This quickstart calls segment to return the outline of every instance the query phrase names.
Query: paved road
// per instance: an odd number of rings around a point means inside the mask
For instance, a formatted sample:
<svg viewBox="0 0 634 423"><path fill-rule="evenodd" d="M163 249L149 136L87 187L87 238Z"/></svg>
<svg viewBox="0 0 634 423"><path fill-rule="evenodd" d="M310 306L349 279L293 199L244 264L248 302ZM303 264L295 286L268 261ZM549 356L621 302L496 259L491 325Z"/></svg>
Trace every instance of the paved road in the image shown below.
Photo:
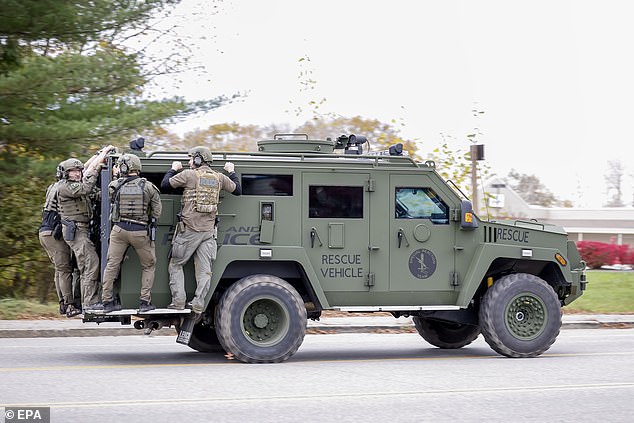
<svg viewBox="0 0 634 423"><path fill-rule="evenodd" d="M481 338L468 347L454 351L440 350L427 344L416 334L368 334L308 335L300 350L288 363L267 365L247 365L228 360L222 356L197 353L165 336L16 339L0 338L0 405L52 405L52 421L139 422L207 421L212 422L357 422L361 421L436 422L516 421L529 422L630 422L634 409L634 329L579 330L562 331L554 346L543 356L533 359L509 359L496 355Z"/></svg>

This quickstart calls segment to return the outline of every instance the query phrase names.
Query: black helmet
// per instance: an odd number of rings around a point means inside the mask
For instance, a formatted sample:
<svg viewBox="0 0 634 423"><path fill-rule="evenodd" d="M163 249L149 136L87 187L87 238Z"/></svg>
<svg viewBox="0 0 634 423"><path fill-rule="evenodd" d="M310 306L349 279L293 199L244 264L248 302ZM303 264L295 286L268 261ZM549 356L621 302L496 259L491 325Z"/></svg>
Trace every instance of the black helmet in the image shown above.
<svg viewBox="0 0 634 423"><path fill-rule="evenodd" d="M63 179L63 162L61 162L57 165L56 170L56 179L59 180Z"/></svg>

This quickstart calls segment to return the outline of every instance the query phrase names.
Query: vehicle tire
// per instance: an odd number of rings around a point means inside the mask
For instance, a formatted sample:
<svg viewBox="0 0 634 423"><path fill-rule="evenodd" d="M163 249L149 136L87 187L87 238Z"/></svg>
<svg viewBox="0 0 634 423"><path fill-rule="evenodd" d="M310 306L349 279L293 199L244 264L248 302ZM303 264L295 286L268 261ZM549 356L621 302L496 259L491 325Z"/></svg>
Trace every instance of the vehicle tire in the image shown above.
<svg viewBox="0 0 634 423"><path fill-rule="evenodd" d="M245 277L229 287L222 297L216 309L215 322L219 341L226 351L232 353L237 360L250 363L271 363L285 361L297 351L303 340L306 332L307 315L303 300L296 290L286 281L272 275L258 274Z"/></svg>
<svg viewBox="0 0 634 423"><path fill-rule="evenodd" d="M413 321L416 328L421 337L434 346L444 349L456 349L461 348L471 343L477 338L480 333L480 327L478 326L464 324L419 317L413 317Z"/></svg>
<svg viewBox="0 0 634 423"><path fill-rule="evenodd" d="M190 338L189 347L197 351L205 353L213 353L224 352L224 349L218 339L215 328L202 323L199 323L195 325Z"/></svg>
<svg viewBox="0 0 634 423"><path fill-rule="evenodd" d="M561 307L559 299L554 291L542 278L529 274L519 273L505 276L498 280L488 289L483 298L479 313L479 321L484 338L493 350L507 357L525 358L538 356L550 348L558 335L561 327Z"/></svg>

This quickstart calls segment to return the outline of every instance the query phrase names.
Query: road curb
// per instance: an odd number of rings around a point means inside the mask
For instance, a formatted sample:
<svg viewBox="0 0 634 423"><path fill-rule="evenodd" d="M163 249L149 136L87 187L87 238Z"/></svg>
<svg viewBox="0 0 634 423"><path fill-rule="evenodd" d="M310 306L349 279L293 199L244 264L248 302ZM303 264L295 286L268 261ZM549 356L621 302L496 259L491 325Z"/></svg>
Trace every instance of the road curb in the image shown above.
<svg viewBox="0 0 634 423"><path fill-rule="evenodd" d="M69 337L84 337L107 336L120 336L143 335L143 331L132 327L128 328L95 328L49 329L0 329L0 338L36 338ZM176 336L176 330L173 328L163 328L152 332L152 336Z"/></svg>

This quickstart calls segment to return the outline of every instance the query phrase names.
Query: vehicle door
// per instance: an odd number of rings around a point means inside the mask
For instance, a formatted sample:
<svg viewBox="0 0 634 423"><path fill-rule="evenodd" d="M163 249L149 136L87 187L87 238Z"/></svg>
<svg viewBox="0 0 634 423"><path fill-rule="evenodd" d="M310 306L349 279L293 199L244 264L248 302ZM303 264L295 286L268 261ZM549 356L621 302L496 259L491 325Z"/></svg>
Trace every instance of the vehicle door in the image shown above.
<svg viewBox="0 0 634 423"><path fill-rule="evenodd" d="M342 304L349 303L349 299L328 293L351 291L367 291L366 281L369 270L369 229L370 199L367 189L369 175L352 174L343 172L303 174L303 190L302 211L303 227L302 242L323 289L329 297L331 304Z"/></svg>
<svg viewBox="0 0 634 423"><path fill-rule="evenodd" d="M430 302L448 304L453 297L452 279L454 270L454 259L455 231L450 218L450 206L441 193L444 188L436 185L428 175L390 175L391 214L390 219L390 291L433 291L438 293ZM440 292L446 290L446 295Z"/></svg>

